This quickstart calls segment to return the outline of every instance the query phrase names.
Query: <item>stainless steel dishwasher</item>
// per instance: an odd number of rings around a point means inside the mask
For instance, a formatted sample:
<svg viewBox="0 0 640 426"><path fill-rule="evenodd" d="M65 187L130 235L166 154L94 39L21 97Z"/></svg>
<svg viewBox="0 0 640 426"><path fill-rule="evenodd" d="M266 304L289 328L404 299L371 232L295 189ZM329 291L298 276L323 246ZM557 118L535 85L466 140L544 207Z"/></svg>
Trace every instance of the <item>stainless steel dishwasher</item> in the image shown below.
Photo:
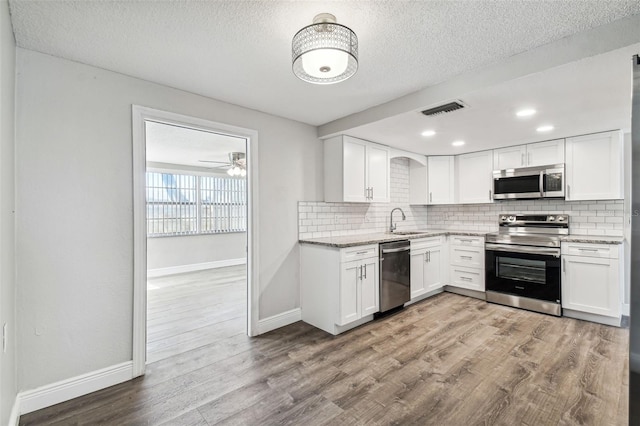
<svg viewBox="0 0 640 426"><path fill-rule="evenodd" d="M380 280L379 285L380 307L380 311L379 315L400 309L410 300L410 240L401 240L392 242L379 244L380 266Z"/></svg>

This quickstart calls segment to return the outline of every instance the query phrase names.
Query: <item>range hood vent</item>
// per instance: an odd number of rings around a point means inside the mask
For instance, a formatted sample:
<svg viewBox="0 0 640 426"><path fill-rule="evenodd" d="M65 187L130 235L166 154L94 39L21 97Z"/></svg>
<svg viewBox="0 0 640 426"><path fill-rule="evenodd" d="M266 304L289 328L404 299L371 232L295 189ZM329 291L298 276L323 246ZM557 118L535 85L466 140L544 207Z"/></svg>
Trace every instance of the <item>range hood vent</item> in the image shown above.
<svg viewBox="0 0 640 426"><path fill-rule="evenodd" d="M435 107L427 109L422 111L422 114L429 116L434 116L455 111L461 109L466 108L466 105L459 101L452 102Z"/></svg>

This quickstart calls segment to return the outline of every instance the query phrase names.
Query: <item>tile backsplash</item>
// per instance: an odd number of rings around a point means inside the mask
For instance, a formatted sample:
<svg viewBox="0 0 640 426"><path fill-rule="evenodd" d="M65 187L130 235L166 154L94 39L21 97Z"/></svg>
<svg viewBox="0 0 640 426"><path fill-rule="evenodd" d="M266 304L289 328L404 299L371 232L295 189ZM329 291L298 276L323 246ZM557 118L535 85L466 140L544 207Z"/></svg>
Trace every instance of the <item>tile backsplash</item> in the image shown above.
<svg viewBox="0 0 640 426"><path fill-rule="evenodd" d="M395 158L391 160L390 181L391 203L334 203L302 201L298 203L299 239L383 232L387 231L389 226L389 215L392 208L400 207L406 215L406 220L402 222L400 212L395 212L394 219L398 230L407 229L448 229L492 232L497 230L498 215L502 213L561 213L570 215L570 232L574 234L623 236L624 224L624 200L588 201L538 200L506 201L488 204L442 205L427 206L417 205L409 205L409 158Z"/></svg>

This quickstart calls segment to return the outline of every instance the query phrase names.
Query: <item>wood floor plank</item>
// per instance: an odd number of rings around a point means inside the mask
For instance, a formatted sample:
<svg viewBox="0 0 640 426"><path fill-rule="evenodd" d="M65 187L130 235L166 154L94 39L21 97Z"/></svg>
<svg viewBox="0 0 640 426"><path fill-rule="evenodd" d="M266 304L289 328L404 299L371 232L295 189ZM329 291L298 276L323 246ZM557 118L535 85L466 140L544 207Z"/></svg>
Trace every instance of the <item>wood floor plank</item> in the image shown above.
<svg viewBox="0 0 640 426"><path fill-rule="evenodd" d="M488 303L449 293L444 293L410 306L393 316L366 324L336 337L299 322L252 339L242 333L230 335L204 327L164 344L164 348L188 346L191 340L204 344L147 365L147 376L21 417L20 425L136 425L145 424L194 425L260 425L283 424L326 425L519 425L531 426L564 425L626 425L628 413L628 330L566 318L558 318ZM195 280L182 276L183 284Z"/></svg>

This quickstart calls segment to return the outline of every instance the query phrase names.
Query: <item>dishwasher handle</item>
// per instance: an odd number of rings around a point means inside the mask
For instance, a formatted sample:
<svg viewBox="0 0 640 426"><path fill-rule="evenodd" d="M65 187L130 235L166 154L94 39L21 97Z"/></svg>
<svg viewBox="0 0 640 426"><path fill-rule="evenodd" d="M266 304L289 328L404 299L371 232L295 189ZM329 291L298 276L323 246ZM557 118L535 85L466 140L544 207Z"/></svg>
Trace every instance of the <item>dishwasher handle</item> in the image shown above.
<svg viewBox="0 0 640 426"><path fill-rule="evenodd" d="M399 252L403 252L410 251L410 247L402 247L398 248L388 249L382 248L381 250L381 254L395 253Z"/></svg>

